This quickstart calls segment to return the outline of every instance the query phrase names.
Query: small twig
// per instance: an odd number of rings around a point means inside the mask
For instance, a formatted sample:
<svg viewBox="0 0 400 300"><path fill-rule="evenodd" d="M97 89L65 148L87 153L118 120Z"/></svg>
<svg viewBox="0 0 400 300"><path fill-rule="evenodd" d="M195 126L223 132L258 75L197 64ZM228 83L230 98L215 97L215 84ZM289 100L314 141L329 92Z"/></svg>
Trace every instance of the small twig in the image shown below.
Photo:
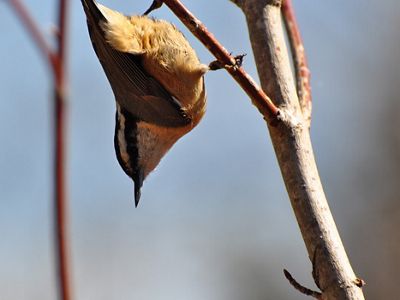
<svg viewBox="0 0 400 300"><path fill-rule="evenodd" d="M158 8L162 2L166 4L193 34L197 38L203 43L206 47L217 59L223 65L235 65L235 58L229 53L197 18L178 0L155 0L152 5L153 8ZM253 104L255 105L265 118L265 119L271 123L278 117L279 110L265 93L245 71L242 67L238 68L225 68L230 74L239 84L251 99ZM150 9L145 12L149 13L151 9Z"/></svg>
<svg viewBox="0 0 400 300"><path fill-rule="evenodd" d="M305 119L309 128L311 123L312 103L312 99L310 81L310 73L302 40L298 24L295 15L292 3L292 0L284 0L281 8L284 21L287 32L292 54L295 72L297 88L297 92L304 119Z"/></svg>
<svg viewBox="0 0 400 300"><path fill-rule="evenodd" d="M47 60L47 61L52 69L53 74L55 73L56 65L56 61L57 59L55 54L47 43L38 26L24 5L20 0L9 0L9 3L12 9L13 8L17 15L17 16L23 24L31 37L33 41Z"/></svg>
<svg viewBox="0 0 400 300"><path fill-rule="evenodd" d="M291 285L297 290L303 294L310 296L316 299L322 299L322 295L320 292L316 291L310 289L305 287L297 282L289 272L285 269L283 271L285 276Z"/></svg>
<svg viewBox="0 0 400 300"><path fill-rule="evenodd" d="M56 36L57 38L57 59L58 57L57 63L57 67L55 71L57 80L58 80L57 85L61 86L65 84L65 73L66 58L65 54L66 48L66 32L67 10L67 6L68 0L59 0L58 17L58 31Z"/></svg>
<svg viewBox="0 0 400 300"><path fill-rule="evenodd" d="M361 278L357 278L354 280L354 284L358 287L361 288L366 285L366 282Z"/></svg>

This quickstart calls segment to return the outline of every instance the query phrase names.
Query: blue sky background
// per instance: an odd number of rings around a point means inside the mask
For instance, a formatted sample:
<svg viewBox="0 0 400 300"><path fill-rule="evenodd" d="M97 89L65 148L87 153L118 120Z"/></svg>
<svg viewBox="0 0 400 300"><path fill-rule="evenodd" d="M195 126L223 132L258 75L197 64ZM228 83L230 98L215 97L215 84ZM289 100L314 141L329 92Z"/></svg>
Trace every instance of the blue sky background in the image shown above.
<svg viewBox="0 0 400 300"><path fill-rule="evenodd" d="M300 282L312 287L311 268L279 171L265 124L244 93L224 71L206 74L208 101L207 114L200 125L176 144L144 184L140 206L134 209L132 182L118 166L113 147L115 105L112 92L91 46L80 1L71 1L69 31L68 68L69 77L68 122L68 186L73 283L75 299L117 299L210 300L307 299L287 285L282 273L282 268L288 268ZM396 288L394 275L400 264L393 254L400 249L396 223L400 218L397 193L400 140L399 132L400 52L399 26L400 6L398 1L325 1L309 0L295 3L312 74L313 108L312 139L324 186L345 245L356 273L367 281L366 294L373 298L387 299ZM0 300L56 299L52 234L51 113L52 85L47 66L5 0L0 2L0 202ZM188 0L185 4L215 35L230 52L246 54L244 68L257 80L244 17L237 7L225 0L209 2ZM50 41L54 32L55 0L25 0L26 4ZM166 6L152 15L173 22L184 32L204 64L214 59L202 45L189 34ZM127 14L143 13L150 1L103 1L104 4Z"/></svg>

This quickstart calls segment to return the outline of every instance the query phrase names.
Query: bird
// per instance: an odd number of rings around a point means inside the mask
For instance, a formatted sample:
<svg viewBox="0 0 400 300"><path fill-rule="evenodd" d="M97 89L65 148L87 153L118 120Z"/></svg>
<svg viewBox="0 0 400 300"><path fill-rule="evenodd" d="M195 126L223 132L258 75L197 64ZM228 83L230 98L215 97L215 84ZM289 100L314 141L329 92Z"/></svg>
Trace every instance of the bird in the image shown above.
<svg viewBox="0 0 400 300"><path fill-rule="evenodd" d="M107 77L115 97L116 107L114 146L117 159L124 172L133 180L135 205L137 208L141 195L141 189L146 178L156 167L162 158L177 141L199 124L206 111L206 93L204 75L210 67L201 63L194 50L181 32L171 23L141 15L128 16L100 4L93 0L81 0L86 17L89 35L95 52Z"/></svg>

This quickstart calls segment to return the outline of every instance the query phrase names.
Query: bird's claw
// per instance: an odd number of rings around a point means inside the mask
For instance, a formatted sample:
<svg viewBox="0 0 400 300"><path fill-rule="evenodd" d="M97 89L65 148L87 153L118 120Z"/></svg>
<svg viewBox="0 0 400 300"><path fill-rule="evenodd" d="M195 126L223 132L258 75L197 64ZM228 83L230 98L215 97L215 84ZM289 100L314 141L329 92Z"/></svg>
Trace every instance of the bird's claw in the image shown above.
<svg viewBox="0 0 400 300"><path fill-rule="evenodd" d="M149 8L145 11L143 15L145 16L152 12L152 11L157 9L161 7L163 3L163 1L161 0L154 0Z"/></svg>
<svg viewBox="0 0 400 300"><path fill-rule="evenodd" d="M221 62L218 60L212 61L209 65L209 69L213 71L216 70L222 69L223 68L228 69L232 69L236 70L240 68L242 65L244 56L248 55L246 54L241 54L234 57L235 62L230 64L225 64Z"/></svg>

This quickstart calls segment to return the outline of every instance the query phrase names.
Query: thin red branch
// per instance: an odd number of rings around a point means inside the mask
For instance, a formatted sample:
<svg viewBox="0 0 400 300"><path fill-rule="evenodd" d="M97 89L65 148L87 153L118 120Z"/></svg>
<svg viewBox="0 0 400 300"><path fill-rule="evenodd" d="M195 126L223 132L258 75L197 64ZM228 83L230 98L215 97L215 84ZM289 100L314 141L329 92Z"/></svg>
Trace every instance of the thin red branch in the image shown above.
<svg viewBox="0 0 400 300"><path fill-rule="evenodd" d="M55 179L54 186L55 215L55 235L56 239L55 244L57 251L57 263L59 291L62 300L67 300L71 299L69 260L68 243L68 228L67 205L65 183L65 110L63 89L59 90L57 86L54 95L55 104L54 102L55 125L54 134L54 149L55 153L54 160L54 169Z"/></svg>
<svg viewBox="0 0 400 300"><path fill-rule="evenodd" d="M283 17L289 40L293 59L296 78L297 90L299 101L303 113L304 119L308 122L309 126L311 122L312 100L310 81L310 73L302 40L298 24L295 15L292 0L284 0L281 8Z"/></svg>
<svg viewBox="0 0 400 300"><path fill-rule="evenodd" d="M62 300L71 300L71 291L69 261L67 205L65 183L65 157L66 125L65 106L66 72L65 68L66 62L66 24L68 12L67 6L68 0L60 0L58 8L58 26L56 50L56 67L54 70L55 86L54 105L55 122L54 139L54 147L55 155L54 159L55 175L55 203L56 229L55 227L56 240L59 283L60 296Z"/></svg>
<svg viewBox="0 0 400 300"><path fill-rule="evenodd" d="M20 0L9 0L10 7L12 7L30 35L33 41L47 60L51 68L53 73L56 67L56 58L55 54L49 46L36 23L24 5Z"/></svg>
<svg viewBox="0 0 400 300"><path fill-rule="evenodd" d="M54 196L55 238L56 258L59 292L60 300L71 300L71 294L68 245L68 225L65 181L65 118L65 102L66 72L65 68L66 62L66 30L68 0L59 0L58 13L58 29L56 41L56 50L54 51L50 48L38 27L26 8L20 0L9 0L11 7L16 11L17 15L31 36L35 44L46 58L51 68L54 84L54 143Z"/></svg>
<svg viewBox="0 0 400 300"><path fill-rule="evenodd" d="M235 65L235 58L225 49L199 20L178 0L162 0L185 25L207 48L220 62L226 65ZM227 68L226 69L230 74L239 84L251 99L253 104L255 105L267 120L271 122L275 119L279 112L279 110L265 93L245 71L242 67L236 68L237 67Z"/></svg>
<svg viewBox="0 0 400 300"><path fill-rule="evenodd" d="M66 30L67 12L67 8L68 0L59 0L58 15L59 24L58 22L57 43L57 47L56 51L57 51L58 64L56 72L56 79L57 77L61 86L64 81L66 59L65 55L66 49Z"/></svg>

